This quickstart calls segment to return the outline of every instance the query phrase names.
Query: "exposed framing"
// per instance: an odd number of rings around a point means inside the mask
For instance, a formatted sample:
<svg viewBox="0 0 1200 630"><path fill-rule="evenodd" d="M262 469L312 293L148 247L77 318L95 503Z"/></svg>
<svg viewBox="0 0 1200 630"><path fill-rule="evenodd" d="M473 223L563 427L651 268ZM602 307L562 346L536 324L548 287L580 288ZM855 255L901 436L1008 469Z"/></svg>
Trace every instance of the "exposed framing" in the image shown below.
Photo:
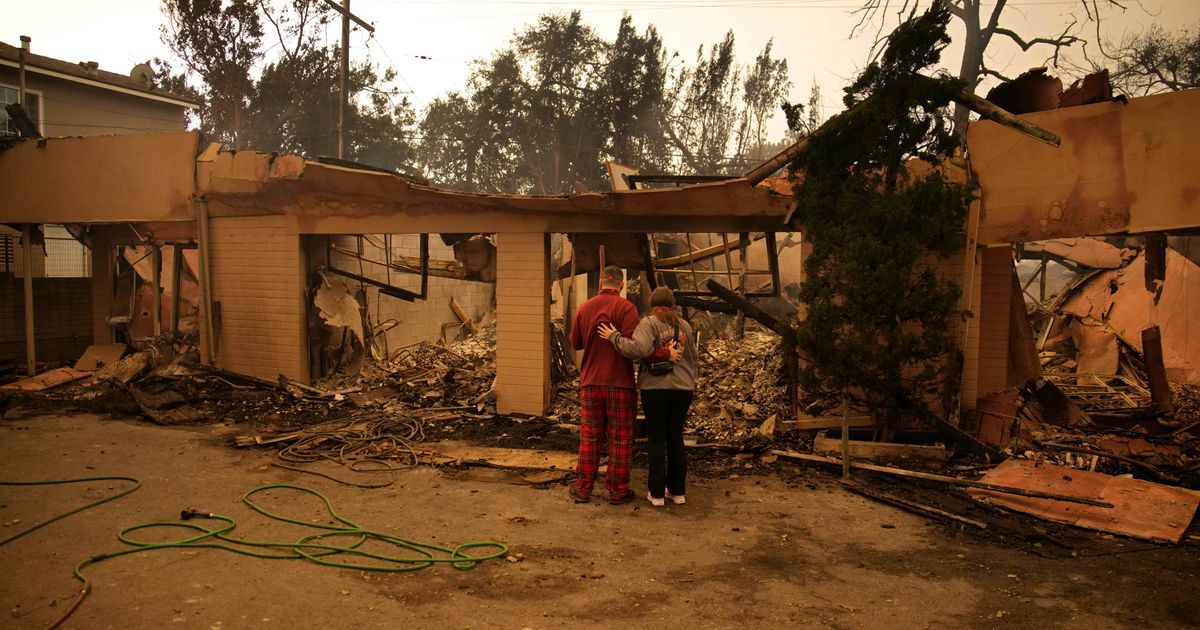
<svg viewBox="0 0 1200 630"><path fill-rule="evenodd" d="M429 262L429 233L420 233L420 266L418 270L392 260L391 234L384 234L382 243L371 243L384 251L384 262L366 258L363 254L363 242L377 240L373 235L357 234L357 249L353 251L334 245L332 236L326 242L326 259L324 267L327 271L343 277L378 288L381 294L409 301L426 300L428 292ZM387 280L381 281L335 267L332 261L332 255L335 251L340 254L353 258L361 266L366 264L384 267ZM404 273L420 273L420 291L416 292L391 284L391 272Z"/></svg>

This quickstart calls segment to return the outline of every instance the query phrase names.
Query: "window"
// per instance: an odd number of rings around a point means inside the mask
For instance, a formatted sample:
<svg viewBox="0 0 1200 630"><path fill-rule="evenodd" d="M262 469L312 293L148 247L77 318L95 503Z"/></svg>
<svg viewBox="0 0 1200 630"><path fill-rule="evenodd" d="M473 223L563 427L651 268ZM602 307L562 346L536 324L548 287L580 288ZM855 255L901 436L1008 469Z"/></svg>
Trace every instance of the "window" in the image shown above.
<svg viewBox="0 0 1200 630"><path fill-rule="evenodd" d="M0 85L0 136L17 135L17 129L10 119L4 107L9 104L18 102L18 88ZM26 89L26 95L27 99L26 110L30 117L42 132L40 109L41 105L41 95Z"/></svg>

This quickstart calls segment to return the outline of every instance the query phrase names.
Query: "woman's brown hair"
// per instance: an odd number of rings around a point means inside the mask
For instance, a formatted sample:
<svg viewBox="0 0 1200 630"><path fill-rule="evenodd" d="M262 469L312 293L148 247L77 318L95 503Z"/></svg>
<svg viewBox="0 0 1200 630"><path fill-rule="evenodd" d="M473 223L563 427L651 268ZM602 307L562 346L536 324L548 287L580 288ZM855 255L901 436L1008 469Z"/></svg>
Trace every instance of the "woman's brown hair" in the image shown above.
<svg viewBox="0 0 1200 630"><path fill-rule="evenodd" d="M677 326L679 322L679 317L675 310L676 302L673 292L667 286L659 286L651 292L650 301L653 314L662 321L672 326Z"/></svg>

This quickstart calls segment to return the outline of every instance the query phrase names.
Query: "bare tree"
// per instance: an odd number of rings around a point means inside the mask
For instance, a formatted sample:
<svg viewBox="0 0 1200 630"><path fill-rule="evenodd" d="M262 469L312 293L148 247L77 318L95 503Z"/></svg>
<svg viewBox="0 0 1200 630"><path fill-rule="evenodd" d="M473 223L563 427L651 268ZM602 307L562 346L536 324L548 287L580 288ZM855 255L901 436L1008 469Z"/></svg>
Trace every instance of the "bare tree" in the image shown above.
<svg viewBox="0 0 1200 630"><path fill-rule="evenodd" d="M1144 95L1168 91L1175 91L1200 87L1200 26L1193 25L1174 32L1167 32L1157 25L1153 25L1145 31L1127 36L1105 55L1112 63L1111 77L1115 86L1131 95Z"/></svg>
<svg viewBox="0 0 1200 630"><path fill-rule="evenodd" d="M1082 49L1085 59L1087 41L1082 36L1084 26L1093 25L1096 32L1095 42L1100 43L1099 31L1103 15L1112 10L1126 11L1130 3L1137 3L1141 0L1079 0L1078 10L1059 33L1027 37L1001 24L1009 0L933 0L948 7L952 16L963 25L963 53L957 77L973 90L988 76L1009 80L999 69L987 67L986 54L989 47L998 40L1007 40L1026 52L1036 48L1048 51L1047 63L1057 67L1064 49L1077 46ZM884 41L883 30L893 9L900 21L912 14L921 2L917 0L866 0L862 6L854 12L859 18L852 35L874 24L878 25L874 50L876 54ZM956 130L964 134L970 110L956 104L954 121Z"/></svg>

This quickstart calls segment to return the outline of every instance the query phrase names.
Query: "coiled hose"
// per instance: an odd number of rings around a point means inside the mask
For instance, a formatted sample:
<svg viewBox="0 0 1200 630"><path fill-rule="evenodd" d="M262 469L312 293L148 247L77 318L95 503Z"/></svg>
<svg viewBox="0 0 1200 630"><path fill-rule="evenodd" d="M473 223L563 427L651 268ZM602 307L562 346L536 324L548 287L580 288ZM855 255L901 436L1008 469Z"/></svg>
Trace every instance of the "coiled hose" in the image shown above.
<svg viewBox="0 0 1200 630"><path fill-rule="evenodd" d="M83 585L74 600L47 628L55 628L71 616L91 590L91 581L82 573L85 568L98 562L135 553L166 549L197 548L215 548L257 558L280 560L304 560L325 566L386 573L414 571L441 564L460 570L471 570L481 562L505 556L509 550L504 544L492 541L473 541L452 547L416 541L387 533L366 529L338 514L327 496L307 487L285 484L273 484L251 488L241 499L251 509L271 519L320 530L294 541L259 541L232 537L238 523L232 517L190 509L182 510L181 520L151 522L124 528L118 534L119 540L131 547L88 557L75 566L74 575ZM271 490L284 490L308 494L319 498L336 524L318 524L281 515L267 510L253 500L254 495ZM90 477L77 479L18 482L0 481L0 486L32 486L119 480L133 482L133 486L119 493L90 503L36 524L1 541L2 546L40 528L82 511L127 495L140 488L140 481L131 477ZM175 528L190 531L183 538L162 542L148 542L132 538L131 533L157 528ZM368 551L360 548L370 541L390 545L402 551L396 555ZM195 523L196 518L218 521L222 524L212 529ZM357 557L361 562L333 560L337 556ZM474 555L468 552L477 549L491 549L488 553ZM335 544L334 539L350 539L344 544Z"/></svg>

